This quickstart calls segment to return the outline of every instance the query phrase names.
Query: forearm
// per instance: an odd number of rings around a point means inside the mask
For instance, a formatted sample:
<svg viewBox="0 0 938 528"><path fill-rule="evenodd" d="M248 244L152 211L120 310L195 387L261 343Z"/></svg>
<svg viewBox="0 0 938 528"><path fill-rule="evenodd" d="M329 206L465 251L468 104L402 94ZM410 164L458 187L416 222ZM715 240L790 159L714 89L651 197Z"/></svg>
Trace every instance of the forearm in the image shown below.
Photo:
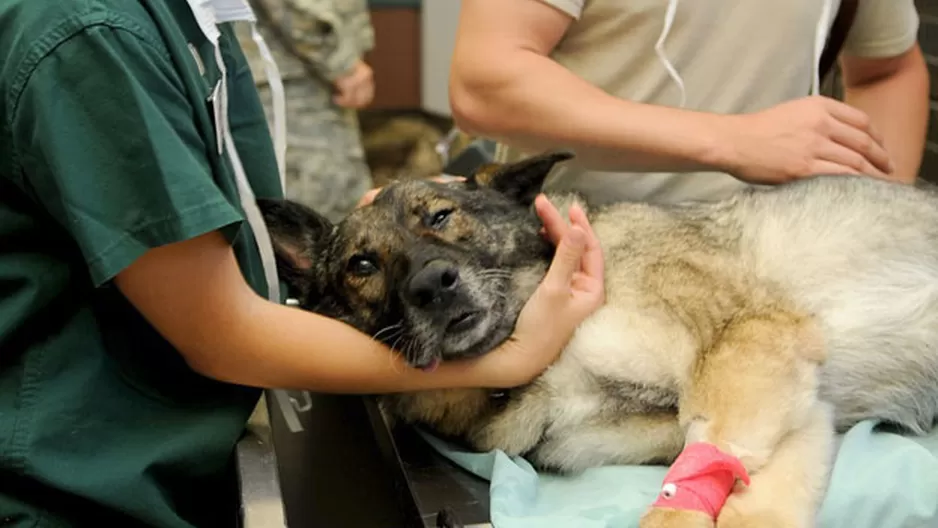
<svg viewBox="0 0 938 528"><path fill-rule="evenodd" d="M417 390L481 386L486 384L479 372L479 362L443 362L434 372L426 372L407 365L400 355L351 327L338 321L302 310L274 304L258 297L236 314L242 320L229 331L220 333L216 357L209 359L201 370L205 374L222 381L252 386L308 390L331 393L380 393Z"/></svg>
<svg viewBox="0 0 938 528"><path fill-rule="evenodd" d="M894 178L904 182L913 183L917 177L922 159L929 114L929 79L927 70L920 54L916 54L907 65L891 75L872 79L868 82L845 87L845 102L867 113L874 125L883 136L885 146L895 164Z"/></svg>
<svg viewBox="0 0 938 528"><path fill-rule="evenodd" d="M243 279L230 247L220 233L215 232L182 242L150 250L116 278L116 285L128 299L180 353L194 370L208 377L231 383L267 388L282 388L344 393L373 393L453 387L479 387L510 380L511 376L501 376L492 364L492 353L474 361L444 362L432 373L410 367L395 353L344 323L303 310L273 303L257 295Z"/></svg>
<svg viewBox="0 0 938 528"><path fill-rule="evenodd" d="M484 60L485 52L475 50L471 53L456 53L451 80L451 102L457 124L469 133L494 138L519 147L533 149L570 148L576 151L580 163L595 169L653 171L725 170L720 134L721 116L660 106L642 104L614 97L581 79L547 57L525 50L512 51L495 61Z"/></svg>

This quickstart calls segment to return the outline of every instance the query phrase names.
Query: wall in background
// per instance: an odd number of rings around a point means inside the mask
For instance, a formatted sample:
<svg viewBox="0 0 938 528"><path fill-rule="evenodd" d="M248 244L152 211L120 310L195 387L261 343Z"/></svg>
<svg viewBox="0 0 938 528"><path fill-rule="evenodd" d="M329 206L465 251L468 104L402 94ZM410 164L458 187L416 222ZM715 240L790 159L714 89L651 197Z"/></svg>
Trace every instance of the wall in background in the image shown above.
<svg viewBox="0 0 938 528"><path fill-rule="evenodd" d="M453 51L460 4L460 0L438 0L431 2L422 2L418 0L369 0L372 22L375 29L376 47L366 58L374 69L376 86L375 100L371 108L377 110L422 110L443 117L451 116L448 99L448 76L451 56Z"/></svg>
<svg viewBox="0 0 938 528"><path fill-rule="evenodd" d="M375 34L375 48L364 57L373 70L375 83L375 96L371 108L378 110L408 110L419 109L421 102L420 84L421 74L421 27L419 2L394 1L385 0L381 2L369 1L371 19Z"/></svg>
<svg viewBox="0 0 938 528"><path fill-rule="evenodd" d="M450 65L450 59L454 49L456 32L458 24L458 16L461 5L460 0L438 0L425 2L422 7L421 28L421 70L422 74L421 85L421 105L424 110L443 116L451 116L448 95L448 80Z"/></svg>

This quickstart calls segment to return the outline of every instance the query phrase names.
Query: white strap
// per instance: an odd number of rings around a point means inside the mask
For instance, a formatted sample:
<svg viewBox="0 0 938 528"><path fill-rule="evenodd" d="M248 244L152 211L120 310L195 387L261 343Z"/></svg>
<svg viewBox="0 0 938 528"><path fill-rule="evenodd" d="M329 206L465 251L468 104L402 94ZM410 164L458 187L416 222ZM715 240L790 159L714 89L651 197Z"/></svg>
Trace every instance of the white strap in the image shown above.
<svg viewBox="0 0 938 528"><path fill-rule="evenodd" d="M813 55L812 84L811 95L818 95L820 92L820 59L825 46L832 22L832 18L834 11L834 2L839 0L822 0L822 7L820 16L817 22Z"/></svg>
<svg viewBox="0 0 938 528"><path fill-rule="evenodd" d="M251 23L252 37L258 48L263 60L267 79L271 92L274 120L274 143L282 189L286 191L286 181L285 172L286 162L285 158L287 145L285 98L285 93L281 76L275 60L269 48L257 29L256 24Z"/></svg>
<svg viewBox="0 0 938 528"><path fill-rule="evenodd" d="M268 285L268 297L272 302L281 303L280 286L276 268L276 262L271 239L256 201L255 196L247 179L231 134L226 132L225 137L226 150L231 160L237 181L241 204L248 222L254 233Z"/></svg>
<svg viewBox="0 0 938 528"><path fill-rule="evenodd" d="M254 234L268 287L268 297L270 301L281 304L280 284L272 242L238 152L229 126L227 72L219 44L220 32L216 26L217 22L229 22L243 20L253 24L255 20L253 13L242 0L224 1L214 6L211 0L187 0L199 26L205 36L213 44L215 59L221 75L219 83L212 95L216 116L216 134L219 139L219 153L224 145L235 175L241 205L246 219ZM262 50L266 50L266 58L271 58L268 73L272 88L276 83L280 89L273 89L276 101L279 94L280 103L275 102L275 119L279 113L277 124L278 170L284 185L285 117L282 86L279 73L266 45L262 45ZM303 430L297 415L297 410L307 410L312 402L307 391L302 392L305 404L298 404L285 390L274 390L275 400L291 432L299 432ZM262 37L255 31L255 41L263 42Z"/></svg>

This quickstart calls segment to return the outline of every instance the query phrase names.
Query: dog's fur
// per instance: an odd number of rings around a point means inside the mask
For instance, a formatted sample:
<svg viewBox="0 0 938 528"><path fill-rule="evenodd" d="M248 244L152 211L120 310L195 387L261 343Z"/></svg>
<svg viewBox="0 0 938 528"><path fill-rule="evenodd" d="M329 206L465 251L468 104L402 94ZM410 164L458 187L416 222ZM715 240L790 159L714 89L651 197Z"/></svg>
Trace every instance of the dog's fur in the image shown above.
<svg viewBox="0 0 938 528"><path fill-rule="evenodd" d="M606 305L582 323L557 362L530 385L509 391L449 390L385 396L384 407L394 416L464 440L473 448L525 456L540 468L569 472L606 464L671 463L687 442L707 441L740 458L752 475L751 486L733 493L720 515L719 526L811 526L826 485L835 434L866 418L880 419L915 434L931 430L938 415L938 192L857 176L821 176L767 189L747 189L722 202L664 206L625 202L587 212L605 253ZM341 319L397 349L415 366L487 353L509 337L522 306L545 273L554 249L539 234L540 223L530 206L549 170L569 154L549 153L506 166L488 165L464 183L400 182L387 187L370 206L355 211L336 227L296 203L261 202L276 247L280 269L304 308ZM653 508L643 519L643 526L709 526L709 521L686 513ZM576 196L548 196L564 212Z"/></svg>

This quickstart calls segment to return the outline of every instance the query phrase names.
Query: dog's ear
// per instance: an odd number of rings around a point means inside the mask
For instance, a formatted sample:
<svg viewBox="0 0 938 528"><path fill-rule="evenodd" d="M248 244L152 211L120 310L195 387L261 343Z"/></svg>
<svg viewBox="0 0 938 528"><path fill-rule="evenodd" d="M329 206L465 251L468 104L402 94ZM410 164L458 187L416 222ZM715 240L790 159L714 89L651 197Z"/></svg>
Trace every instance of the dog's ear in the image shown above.
<svg viewBox="0 0 938 528"><path fill-rule="evenodd" d="M466 181L470 186L487 187L495 190L524 205L530 205L541 190L545 179L555 164L574 158L574 153L566 151L553 151L523 159L516 162L507 164L489 163L483 165Z"/></svg>
<svg viewBox="0 0 938 528"><path fill-rule="evenodd" d="M316 269L319 259L332 235L335 227L329 220L304 205L288 200L266 199L257 199L257 203L269 232L277 261L278 273L291 289L304 296L316 289L317 274Z"/></svg>

